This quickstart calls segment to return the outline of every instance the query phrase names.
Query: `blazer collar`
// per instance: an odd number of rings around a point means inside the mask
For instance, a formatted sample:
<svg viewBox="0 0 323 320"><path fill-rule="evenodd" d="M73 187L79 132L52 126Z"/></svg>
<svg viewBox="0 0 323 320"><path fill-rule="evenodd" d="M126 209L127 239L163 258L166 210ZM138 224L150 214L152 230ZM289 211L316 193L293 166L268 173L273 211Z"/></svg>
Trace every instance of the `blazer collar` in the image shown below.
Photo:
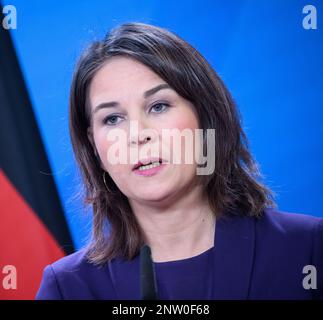
<svg viewBox="0 0 323 320"><path fill-rule="evenodd" d="M212 299L217 300L237 299L244 300L248 298L254 256L255 244L255 218L236 216L223 216L216 222L214 255L213 258L214 266L213 280ZM114 259L108 263L108 269L116 294L116 299L125 300L140 300L140 263L139 254L133 259L130 262L122 259Z"/></svg>

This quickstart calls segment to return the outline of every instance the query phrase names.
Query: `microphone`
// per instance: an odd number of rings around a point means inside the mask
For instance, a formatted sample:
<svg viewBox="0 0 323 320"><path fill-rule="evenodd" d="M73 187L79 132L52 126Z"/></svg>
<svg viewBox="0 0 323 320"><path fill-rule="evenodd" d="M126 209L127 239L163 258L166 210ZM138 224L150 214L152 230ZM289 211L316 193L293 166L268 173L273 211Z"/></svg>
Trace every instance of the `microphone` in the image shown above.
<svg viewBox="0 0 323 320"><path fill-rule="evenodd" d="M141 299L144 300L158 300L157 293L157 288L155 272L153 262L151 258L151 250L149 246L147 245L143 245L140 250L140 270L141 292Z"/></svg>

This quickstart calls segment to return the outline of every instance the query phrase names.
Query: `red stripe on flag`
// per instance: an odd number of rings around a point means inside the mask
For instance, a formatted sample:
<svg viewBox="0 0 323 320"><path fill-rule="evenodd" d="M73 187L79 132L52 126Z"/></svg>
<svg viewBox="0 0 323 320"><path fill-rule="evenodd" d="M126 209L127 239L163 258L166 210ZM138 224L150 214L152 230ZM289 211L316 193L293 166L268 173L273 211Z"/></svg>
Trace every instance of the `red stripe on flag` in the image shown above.
<svg viewBox="0 0 323 320"><path fill-rule="evenodd" d="M0 170L0 271L0 299L34 299L42 277L42 272L45 266L64 256L65 254L56 241L29 205L25 202L23 198L7 178L2 170ZM4 285L8 279L9 274L5 267L9 265L15 266L17 273L17 289L5 289Z"/></svg>

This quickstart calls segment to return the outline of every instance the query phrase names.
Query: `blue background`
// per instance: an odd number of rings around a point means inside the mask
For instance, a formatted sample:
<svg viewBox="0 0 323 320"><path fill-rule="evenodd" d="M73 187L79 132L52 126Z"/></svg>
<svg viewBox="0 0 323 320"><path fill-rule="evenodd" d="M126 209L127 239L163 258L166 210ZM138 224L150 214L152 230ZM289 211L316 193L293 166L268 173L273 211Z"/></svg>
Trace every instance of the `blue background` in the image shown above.
<svg viewBox="0 0 323 320"><path fill-rule="evenodd" d="M252 152L259 163L268 185L278 194L277 200L280 210L322 216L322 182L323 128L322 123L323 79L322 75L323 37L321 26L323 22L323 6L321 1L310 2L294 0L276 1L202 1L174 1L170 0L156 1L101 1L97 0L77 1L61 1L11 0L2 3L15 5L17 10L17 29L11 31L26 81L57 186L76 248L84 245L90 230L91 210L83 210L82 201L77 195L80 184L70 145L67 116L69 87L74 66L81 51L93 40L102 37L111 28L120 23L131 21L137 21L154 24L165 27L178 34L193 45L209 60L228 87L236 101L242 114L243 126L249 138ZM307 4L316 5L318 30L305 30L302 25L303 16L302 9Z"/></svg>

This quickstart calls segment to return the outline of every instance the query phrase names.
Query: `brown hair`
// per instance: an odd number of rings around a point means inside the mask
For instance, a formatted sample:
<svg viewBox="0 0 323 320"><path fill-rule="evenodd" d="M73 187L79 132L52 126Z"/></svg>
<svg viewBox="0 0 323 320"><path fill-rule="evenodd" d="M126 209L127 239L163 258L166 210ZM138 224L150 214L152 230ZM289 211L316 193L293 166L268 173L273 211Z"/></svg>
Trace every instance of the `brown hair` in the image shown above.
<svg viewBox="0 0 323 320"><path fill-rule="evenodd" d="M126 23L115 28L101 41L96 41L84 52L77 65L71 85L69 119L70 131L73 148L85 185L86 203L93 205L93 230L92 239L88 249L88 259L95 264L102 264L116 257L131 259L137 255L143 242L143 233L132 211L127 198L118 188L109 175L105 174L107 189L104 183L100 160L87 135L91 120L88 110L88 91L90 83L96 73L108 59L114 56L125 56L136 60L147 66L174 89L180 95L191 102L195 106L202 129L215 129L215 170L213 174L201 177L210 206L214 213L237 214L259 217L266 206L275 206L273 199L274 193L259 181L261 177L256 163L250 153L246 136L241 126L240 116L231 95L218 75L199 52L175 34L155 26L138 23Z"/></svg>

